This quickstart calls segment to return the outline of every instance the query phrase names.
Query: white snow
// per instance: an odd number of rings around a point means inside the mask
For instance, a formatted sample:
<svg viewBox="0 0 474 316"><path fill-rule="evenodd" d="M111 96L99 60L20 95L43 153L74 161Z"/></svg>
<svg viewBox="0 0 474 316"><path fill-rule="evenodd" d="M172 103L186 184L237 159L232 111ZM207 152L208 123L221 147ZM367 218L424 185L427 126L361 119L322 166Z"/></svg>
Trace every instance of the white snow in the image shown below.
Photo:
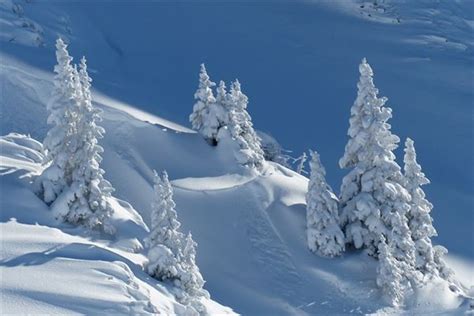
<svg viewBox="0 0 474 316"><path fill-rule="evenodd" d="M172 181L173 186L177 188L188 190L201 191L205 191L224 190L234 188L242 185L249 182L254 179L254 177L237 174L225 174L225 175L213 177L189 178L185 178L179 179Z"/></svg>
<svg viewBox="0 0 474 316"><path fill-rule="evenodd" d="M375 284L375 261L364 254L344 254L342 258L334 259L318 258L307 249L305 230L305 196L308 179L276 164L268 164L262 175L221 171L222 175L203 177L184 177L173 180L177 210L183 225L183 232L191 230L198 243L197 262L206 281L205 288L211 293L211 297L239 312L247 312L280 314L296 313L374 312L384 307ZM112 199L111 204L114 209L113 222L117 229L117 237L112 239L59 223L48 209L32 192L27 182L30 172L37 175L41 170L40 165L21 153L39 150L38 143L23 136L11 134L1 138L2 167L7 155L11 157L9 163L16 171L2 176L1 229L5 246L1 263L2 274L6 276L2 290L8 303L3 306L5 312L16 312L18 308L35 313L88 313L98 309L123 314L133 311L149 313L156 309L177 314L185 311L184 307L176 302L165 285L148 277L142 269L146 261L142 243L148 232L152 184L145 167L113 146L117 137L132 150L140 150L140 144L130 141L135 129L144 129L125 115L120 124L128 128L130 135L106 133L104 168L109 179L118 184L117 194L122 200ZM192 136L197 143L203 143L193 157L207 159L206 151L214 150L196 134L177 134L171 130L165 132L150 124L145 130L155 136L165 133L160 140L163 151L174 151L173 147L187 144L187 138ZM205 301L205 307L219 314L231 311L212 301ZM448 295L441 308L451 308L462 303L447 291ZM161 170L165 160L145 162L142 157L141 162ZM224 156L214 164L236 164L232 156ZM179 174L197 174L191 165ZM74 280L75 286L64 285L64 280ZM216 168L199 171L212 175ZM156 157L143 152L143 157Z"/></svg>
<svg viewBox="0 0 474 316"><path fill-rule="evenodd" d="M464 313L471 302L441 285L423 289L416 295L418 307L404 311L387 308L375 283L376 261L362 252L347 252L339 258L329 259L316 256L307 249L306 236L305 201L308 179L275 163L265 163L259 176L239 166L226 146L211 147L198 134L186 127L143 111L112 95L93 90L94 104L104 110L104 127L107 132L100 144L105 148L103 165L105 176L117 190L109 201L114 210L112 219L117 230L115 238L58 222L48 207L33 194L29 180L42 171L40 144L47 130L45 109L52 90L52 74L29 64L23 55L1 49L0 56L0 123L3 136L0 141L0 237L2 244L0 260L1 294L0 314L152 314L159 311L165 314L185 314L187 309L174 298L170 285L154 280L143 271L146 261L143 242L149 231L152 194L152 170L167 170L174 189L177 210L183 232L191 231L197 243L197 264L206 282L204 288L210 292L211 299L202 302L212 315L234 312L252 315L323 314L437 314ZM19 28L9 10L13 1L1 0L0 39L4 44L12 36L18 34L17 52L23 52L23 44L28 45L27 52L52 63L53 57L48 50L34 50L35 43L31 27ZM423 18L436 18L436 12L416 11L416 17L406 18L407 9L395 12L390 1L385 12L372 7L363 14L357 11L357 2L348 0L337 3L374 23L394 23L400 14L402 23L422 23ZM426 30L427 34L407 34L409 45L442 48L456 53L462 51L463 44L472 50L472 42L439 34L432 34ZM470 296L474 296L473 261L460 256L448 255L447 261ZM62 33L72 40L80 40L80 32L70 35L68 18L41 25L45 40ZM25 17L36 23L50 16L39 10L25 10ZM413 57L405 61L429 63L430 59L413 51ZM456 210L440 210L440 219L451 217ZM98 42L108 35L99 32L89 39ZM420 68L414 68L412 75L424 79L431 74L414 73ZM460 243L457 232L454 228L449 239ZM115 83L114 74L103 74L111 85ZM189 112L192 106L192 91L181 91L190 95ZM166 104L157 104L158 112L166 109ZM93 64L99 75L102 65ZM340 120L341 128L345 128L347 121ZM93 26L83 22L85 30ZM462 77L459 85L468 85ZM465 198L463 192L452 195ZM441 38L448 38L448 43L444 44ZM453 78L438 78L445 82ZM60 11L56 6L53 13Z"/></svg>
<svg viewBox="0 0 474 316"><path fill-rule="evenodd" d="M40 156L41 145L28 137L16 134L10 134L0 139L0 167L2 171L2 190L0 228L2 244L2 254L0 264L1 274L2 314L20 313L33 314L96 314L100 311L106 313L151 315L158 312L168 314L187 314L187 308L177 302L169 287L148 276L142 269L147 259L142 253L142 241L148 230L139 213L126 202L112 198L109 201L114 211L111 221L117 229L117 235L112 239L94 232L62 224L54 218L54 213L33 194L27 180L33 174L38 174L42 168L39 162L30 158ZM210 300L203 299L202 303L216 314L231 313L230 309L224 307Z"/></svg>
<svg viewBox="0 0 474 316"><path fill-rule="evenodd" d="M96 91L93 95L93 99L95 103L112 108L113 109L119 110L121 115L125 113L138 120L141 121L161 126L166 129L170 129L178 132L191 133L196 133L193 130L152 114L114 99L101 93ZM112 118L111 114L108 118Z"/></svg>

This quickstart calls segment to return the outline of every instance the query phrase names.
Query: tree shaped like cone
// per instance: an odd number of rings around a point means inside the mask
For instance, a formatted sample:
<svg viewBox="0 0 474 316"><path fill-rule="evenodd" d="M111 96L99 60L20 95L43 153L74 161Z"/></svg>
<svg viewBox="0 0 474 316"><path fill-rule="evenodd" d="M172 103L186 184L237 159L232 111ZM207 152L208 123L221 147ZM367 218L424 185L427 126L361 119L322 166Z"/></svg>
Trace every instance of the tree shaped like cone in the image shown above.
<svg viewBox="0 0 474 316"><path fill-rule="evenodd" d="M340 255L344 250L344 236L339 226L338 201L325 179L325 170L320 161L319 154L310 150L311 159L310 164L310 180L308 186L308 191L306 195L307 209L307 236L308 246L312 251L324 256L332 257Z"/></svg>

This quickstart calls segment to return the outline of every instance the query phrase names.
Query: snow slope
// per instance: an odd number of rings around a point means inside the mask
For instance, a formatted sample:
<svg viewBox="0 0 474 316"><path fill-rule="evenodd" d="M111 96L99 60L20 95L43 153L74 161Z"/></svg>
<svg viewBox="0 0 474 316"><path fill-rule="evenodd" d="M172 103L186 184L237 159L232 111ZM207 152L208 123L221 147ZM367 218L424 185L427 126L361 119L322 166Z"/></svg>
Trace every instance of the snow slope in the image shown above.
<svg viewBox="0 0 474 316"><path fill-rule="evenodd" d="M215 315L232 311L249 315L306 314L390 313L375 286L375 262L362 253L347 253L341 258L328 260L309 253L305 243L305 195L307 179L279 165L268 164L260 177L237 166L227 147L212 148L193 131L172 121L185 122L191 106L199 62L209 61L217 74L242 76L254 103L250 104L257 124L298 150L316 145L325 162L336 161L343 149L349 109L355 95L356 65L368 50L375 62L376 79L396 102L394 127L415 136L423 165L434 182L428 197L435 202L435 227L440 227L441 241L457 255L447 258L467 291L474 285L472 277L472 151L466 150L471 146L472 108L472 41L465 34L466 25L472 29L469 16L445 22L455 31L434 34L428 21L420 34L411 26L438 15L446 18L450 14L426 10L420 1L420 15L408 19L406 6L388 6L386 13L372 8L361 12L357 2L340 1L340 7L327 7L319 3L260 5L250 6L235 1L227 6L146 3L142 6L96 4L92 13L89 2L27 2L4 0L0 2L0 85L0 134L23 133L41 142L47 129L45 105L50 97L53 59L52 43L58 33L70 39L73 56L86 52L92 71L95 104L105 110L104 169L116 190L114 202L119 235L113 240L56 222L47 207L33 195L27 179L40 171L40 143L16 134L0 138L0 228L2 247L0 266L2 303L0 313L118 313L181 313L186 311L172 296L172 288L152 280L140 270L145 260L141 244L150 222L152 169L167 170L174 187L178 213L185 232L190 230L198 244L197 261L213 300L204 303ZM441 285L418 292L418 305L405 313L426 314L464 313L470 303ZM225 33L208 22L202 29L195 26L201 16L230 21ZM157 40L140 41L144 25L150 30L171 28L171 32L157 32ZM298 77L300 95L270 93L281 90ZM281 68L283 83L272 76L275 63L291 58L295 62ZM306 113L316 90L328 106L316 105L316 112ZM226 38L220 50L203 50L215 38ZM298 34L303 29L302 37L311 37L318 30L317 48L307 44ZM268 121L264 104L275 104L275 117ZM340 172L328 165L329 181L335 183ZM327 76L299 77L308 66L310 70ZM245 63L230 63L219 54L236 59L236 51ZM451 152L442 148L452 137L457 139ZM398 28L393 24L400 13L407 23ZM275 47L267 38L276 31L280 36ZM11 8L20 2L25 10L20 16ZM369 33L368 39L352 32L359 28ZM247 16L245 27L237 22L239 14ZM349 42L351 50L341 49L339 42ZM289 103L302 103L288 113ZM333 83L332 88L323 85L323 80ZM211 39L203 39L202 34L212 34ZM295 46L301 54L294 58ZM426 106L433 103L436 111Z"/></svg>
<svg viewBox="0 0 474 316"><path fill-rule="evenodd" d="M148 230L140 215L126 202L115 198L111 202L114 210L113 221L118 230L113 239L56 222L49 208L32 193L29 183L29 178L41 172L41 144L25 136L17 134L10 134L0 139L0 149L1 199L0 210L2 250L0 263L1 275L1 314L99 314L103 313L152 315L157 313L174 314L186 314L186 307L178 303L173 295L173 288L150 278L142 269L146 259L140 252L143 248L141 243ZM204 304L211 313L226 314L232 311L210 300L205 300Z"/></svg>
<svg viewBox="0 0 474 316"><path fill-rule="evenodd" d="M214 300L242 314L316 314L390 312L375 285L375 261L362 253L346 253L342 258L326 259L315 256L307 249L305 235L305 196L307 179L277 164L268 163L262 175L257 175L237 165L229 149L224 146L210 147L198 134L153 116L140 117L140 113L109 98L100 97L95 104L104 110L104 126L107 131L103 144L105 149L103 166L106 171L106 177L115 186L114 221L119 233L112 239L56 222L47 207L32 193L28 180L40 171L41 145L28 137L14 134L2 137L0 142L2 259L1 263L3 312L60 313L96 313L103 310L120 314L151 313L157 310L173 313L182 313L184 308L173 299L170 288L149 278L141 269L145 259L141 243L147 232L150 216L152 169L167 170L174 187L178 213L185 232L190 230L198 244L197 262L207 282L205 286ZM40 140L45 129L44 102L40 95L52 90L51 75L11 59L2 65L1 80L14 88L4 90L4 100L21 100L14 108L2 102L3 125L13 131L29 132ZM433 290L436 295L427 295L425 290L419 293L418 310L424 313L462 312L468 308L464 300L442 284ZM217 315L230 310L212 301L207 301L206 306ZM473 280L458 272L467 290ZM461 259L459 266L471 266L472 262ZM37 107L38 111L27 111Z"/></svg>
<svg viewBox="0 0 474 316"><path fill-rule="evenodd" d="M310 148L318 150L328 173L328 182L336 191L345 172L336 163L343 153L351 105L355 99L358 63L365 56L375 70L375 83L394 111L393 131L403 139L408 136L415 140L419 159L432 184L424 189L435 206L433 214L440 236L436 240L461 257L474 258L473 212L474 198L473 142L474 64L473 41L474 1L402 0L339 0L329 1L307 0L283 1L278 0L252 1L198 2L141 1L139 5L132 1L70 1L0 0L0 36L2 52L50 73L54 63L54 41L59 34L71 41L70 51L77 59L85 53L95 88L103 94L139 109L188 127L200 62L205 62L212 79L229 81L238 77L250 99L249 110L253 118L256 128L272 135L287 149L292 150L296 156ZM458 231L460 238L470 242L460 243L450 237L450 231ZM40 48L34 39L37 33L42 36ZM14 5L22 6L20 15ZM399 160L403 154L402 150L397 150ZM5 128L3 134L12 131Z"/></svg>

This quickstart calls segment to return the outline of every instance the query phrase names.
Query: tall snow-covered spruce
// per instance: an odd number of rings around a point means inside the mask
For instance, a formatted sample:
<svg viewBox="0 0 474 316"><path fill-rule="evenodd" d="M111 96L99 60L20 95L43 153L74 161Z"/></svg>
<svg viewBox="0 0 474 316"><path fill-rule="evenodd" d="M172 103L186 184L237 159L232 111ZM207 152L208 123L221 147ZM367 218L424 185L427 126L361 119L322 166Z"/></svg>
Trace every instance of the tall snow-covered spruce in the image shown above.
<svg viewBox="0 0 474 316"><path fill-rule="evenodd" d="M95 123L100 121L100 111L93 107L90 90L92 81L88 74L85 58L81 60L79 72L76 66L71 64L72 59L67 52L67 45L59 38L56 43L56 54L58 63L55 67L54 89L51 101L48 105L49 116L47 122L53 126L48 132L44 142L44 148L47 154L45 162L49 164L35 182L39 195L48 203L52 203L52 207L56 215L65 221L76 224L81 224L89 228L101 228L108 233L113 233L114 229L107 220L112 212L108 199L113 191L110 183L103 178L104 171L100 167L102 148L98 144L98 139L102 138L105 131Z"/></svg>
<svg viewBox="0 0 474 316"><path fill-rule="evenodd" d="M148 253L149 263L147 267L148 273L159 280L172 280L178 277L179 268L178 261L182 256L182 242L184 238L183 234L178 230L181 225L178 220L172 195L172 189L165 171L161 177L154 171L154 194L152 202L151 223L151 228L150 233L145 242L149 250Z"/></svg>
<svg viewBox="0 0 474 316"><path fill-rule="evenodd" d="M208 143L212 145L217 145L217 137L218 131L221 125L219 119L222 115L222 109L220 105L216 103L216 99L213 93L212 87L214 87L215 83L211 81L204 64L201 64L201 69L199 77L199 85L194 97L196 99L196 103L194 104L193 111L189 118L193 128L201 134L202 134Z"/></svg>
<svg viewBox="0 0 474 316"><path fill-rule="evenodd" d="M103 149L97 142L104 137L105 130L96 123L102 121L101 115L102 111L96 108L92 105L91 88L92 79L88 76L86 59L83 57L80 62L80 67L75 80L78 89L80 89L81 101L78 109L76 126L77 134L74 142L76 145L76 150L71 158L75 166L72 176L71 189L74 195L69 202L69 210L62 215L66 221L73 223L80 223L92 228L100 226L108 233L113 233L114 229L107 220L113 212L113 210L108 200L114 190L109 182L104 179L104 170L99 167L102 160L101 153L103 153Z"/></svg>
<svg viewBox="0 0 474 316"><path fill-rule="evenodd" d="M219 128L229 125L229 113L231 106L230 100L230 96L227 90L225 82L221 80L216 90L216 105L218 109L216 112L219 123Z"/></svg>
<svg viewBox="0 0 474 316"><path fill-rule="evenodd" d="M320 161L319 154L310 150L311 159L310 164L310 180L308 186L308 191L306 195L307 209L307 235L308 247L313 251L323 256L332 257L340 255L344 250L344 236L339 226L338 200L325 180L325 170Z"/></svg>
<svg viewBox="0 0 474 316"><path fill-rule="evenodd" d="M392 116L392 110L385 106L387 99L377 97L378 92L373 83L373 70L364 58L359 67L360 77L358 84L358 94L354 104L351 109L350 127L348 131L349 139L343 156L339 162L341 168L353 168L344 178L341 188L341 216L345 231L347 242L358 248L366 247L371 255L377 256L377 248L382 236L386 237L388 243L395 242L397 253L408 261L414 260L414 246L411 241L406 217L409 207L410 195L403 186L403 178L400 167L395 161L395 156L392 151L398 147L399 138L390 132L391 127L387 122Z"/></svg>
<svg viewBox="0 0 474 316"><path fill-rule="evenodd" d="M394 305L402 304L402 297L414 284L418 284L421 275L415 269L415 247L408 224L411 197L405 186L405 181L400 167L396 162L393 152L398 146L399 138L390 131L391 126L387 122L392 116L392 110L384 105L388 99L377 97L378 92L373 83L373 70L364 58L359 67L360 75L358 86L358 94L354 104L351 109L350 126L348 132L349 140L346 146L344 155L339 162L341 168L353 168L344 178L341 188L341 218L344 228L347 242L357 248L366 248L369 254L378 257L379 261L378 278L377 282L388 294Z"/></svg>
<svg viewBox="0 0 474 316"><path fill-rule="evenodd" d="M239 148L236 154L237 161L242 165L253 168L260 169L263 164L264 156L260 139L254 129L251 117L247 111L248 101L248 97L242 92L240 82L236 79L231 86L229 99L230 105L228 129L233 140L237 143Z"/></svg>
<svg viewBox="0 0 474 316"><path fill-rule="evenodd" d="M410 211L408 215L411 234L416 247L416 268L428 278L437 275L449 280L453 273L446 265L442 258L447 251L444 247L432 245L431 237L438 236L433 224L433 220L430 215L433 205L427 200L424 192L421 186L431 183L426 177L416 159L416 153L413 140L407 138L405 143L404 168L404 175L406 183L406 187L412 198L410 202Z"/></svg>
<svg viewBox="0 0 474 316"><path fill-rule="evenodd" d="M209 297L209 294L203 288L205 282L202 276L196 263L196 251L197 243L193 239L190 231L186 236L184 244L182 264L184 272L181 277L181 283L183 287L186 291L191 297L195 297L204 296Z"/></svg>
<svg viewBox="0 0 474 316"><path fill-rule="evenodd" d="M238 80L232 83L229 93L223 81L218 84L216 97L214 96L213 89L215 83L211 81L204 64L201 64L201 69L199 77L199 86L194 96L196 101L189 119L192 124L193 129L199 132L206 140L210 144L215 146L221 141L225 141L229 140L233 144L237 161L241 164L248 167L258 169L263 165L264 155L260 139L253 127L252 121L250 116L246 109L248 104L248 97L241 91L241 86Z"/></svg>
<svg viewBox="0 0 474 316"><path fill-rule="evenodd" d="M72 59L67 50L67 46L60 37L56 42L56 55L57 63L54 68L54 88L50 102L47 105L48 117L47 122L51 127L46 136L43 142L43 147L45 151L45 159L44 163L49 165L36 180L35 185L38 193L46 203L51 203L55 201L72 179L72 171L73 167L70 163L70 158L74 150L71 145L70 139L75 130L76 113L79 101L79 97L74 80L74 68L71 63Z"/></svg>
<svg viewBox="0 0 474 316"><path fill-rule="evenodd" d="M387 243L384 237L382 237L379 246L379 263L377 269L377 274L376 283L382 290L385 297L391 305L398 307L403 305L407 290L406 278L404 276L403 268L398 260L393 255L393 249L392 245Z"/></svg>
<svg viewBox="0 0 474 316"><path fill-rule="evenodd" d="M195 261L196 249L195 251L196 244L192 239L191 235L185 236L179 229L181 225L177 218L176 205L173 199L173 191L166 172L162 173L161 178L154 170L154 195L152 203L151 224L150 235L146 238L145 243L148 249L148 256L149 262L146 269L148 274L161 281L170 281L184 291L184 295L178 298L183 302L195 308L198 312L202 312L203 307L199 302L199 297L209 297L209 293L203 289L204 281Z"/></svg>
<svg viewBox="0 0 474 316"><path fill-rule="evenodd" d="M433 249L431 238L437 235L436 231L432 224L432 220L430 213L433 206L425 197L425 193L420 186L431 183L425 176L416 160L416 154L413 141L408 137L405 143L404 168L404 174L406 182L406 186L412 198L410 202L410 211L408 214L411 233L416 246L416 266L422 273L433 273L435 269Z"/></svg>

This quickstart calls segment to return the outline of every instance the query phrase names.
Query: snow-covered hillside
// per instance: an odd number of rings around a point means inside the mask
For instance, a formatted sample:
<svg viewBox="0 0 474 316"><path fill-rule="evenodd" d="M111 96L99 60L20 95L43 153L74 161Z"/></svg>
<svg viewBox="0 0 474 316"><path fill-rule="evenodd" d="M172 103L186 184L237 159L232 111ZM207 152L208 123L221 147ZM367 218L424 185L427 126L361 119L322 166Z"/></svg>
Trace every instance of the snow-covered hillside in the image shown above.
<svg viewBox="0 0 474 316"><path fill-rule="evenodd" d="M470 1L409 1L379 0L375 2L362 0L308 1L228 1L219 5L214 2L170 4L166 1L146 1L136 6L131 0L115 3L91 1L73 1L1 0L0 5L1 52L50 73L54 64L54 42L59 34L72 42L70 49L73 56L86 55L95 88L107 96L180 124L187 126L200 63L205 62L214 81L239 78L250 101L250 109L256 128L272 135L296 156L310 148L318 150L328 171L328 182L337 190L344 172L336 165L344 150L350 105L354 102L358 63L365 56L375 69L377 86L389 100L389 105L394 109L393 130L403 139L408 136L415 140L422 164L432 183L426 190L435 206L433 214L440 235L437 240L459 255L474 258L474 250L469 243L452 242L448 232L458 231L462 239L474 242L472 230L474 200L473 157L470 147L474 141L472 132L473 74L473 39L474 3ZM43 135L21 130L32 135L39 139ZM39 47L34 39L37 33L41 39ZM2 135L12 131L5 124Z"/></svg>
<svg viewBox="0 0 474 316"><path fill-rule="evenodd" d="M102 312L124 314L187 314L187 308L177 302L170 287L156 281L142 270L146 257L140 253L143 249L142 241L148 230L139 213L127 202L117 199L111 201L114 211L112 221L118 233L112 238L80 229L60 224L46 205L31 192L30 177L41 173L41 144L23 135L10 134L0 139L1 155L0 159L1 179L1 235L2 243L1 314L98 314ZM225 314L232 311L210 300L204 302L210 313Z"/></svg>
<svg viewBox="0 0 474 316"><path fill-rule="evenodd" d="M114 205L117 236L111 240L104 236L87 237L88 232L56 222L47 207L31 191L28 179L41 171L41 144L27 137L13 134L3 137L1 142L2 194L3 272L2 289L5 312L28 311L35 313L90 312L104 308L120 313L164 311L180 312L180 306L171 299L165 287L149 278L140 268L143 263L142 244L150 219L152 169L168 170L173 183L179 215L186 230L190 230L199 244L198 263L207 282L206 287L217 301L245 314L329 313L374 312L385 306L375 286L375 261L363 254L347 254L337 259L321 259L307 250L305 235L305 199L307 179L279 165L268 163L262 176L256 176L236 164L230 150L222 146L211 147L197 134L156 117L143 117L108 98L100 97L97 104L104 110L104 126L108 132L104 142L104 165L106 176L117 189ZM11 129L38 133L45 129L44 103L35 91L51 91L51 76L10 59L8 65L2 65L2 81L16 88L5 90L5 101L21 95L25 98L13 110L25 120L10 119ZM439 288L435 299L424 293L426 302L420 308L424 311L446 311L462 305L462 300L447 289ZM219 313L227 310L209 301L209 306ZM63 280L74 280L78 285L63 284ZM4 104L3 108L6 113L14 108ZM40 114L27 111L38 106Z"/></svg>
<svg viewBox="0 0 474 316"><path fill-rule="evenodd" d="M375 284L376 261L362 252L346 252L341 258L329 259L316 256L307 249L305 197L308 179L278 164L266 162L261 175L237 165L231 149L224 144L213 147L188 127L149 113L125 100L116 91L136 88L122 84L139 79L129 67L138 56L125 55L120 47L129 44L116 43L111 34L101 33L96 29L107 30L110 26L100 26L74 21L74 6L47 5L36 2L2 0L0 4L0 41L0 135L0 172L1 304L0 314L110 314L186 314L186 308L175 299L172 286L154 280L142 270L146 260L143 244L151 223L150 205L153 197L153 170L167 170L172 184L179 218L184 232L191 231L198 244L197 261L212 299L202 301L211 314L239 313L253 315L383 313L462 314L470 309L473 302L465 297L474 295L472 248L472 208L458 212L469 215L458 230L440 230L447 247L465 241L447 261L464 287L453 291L444 283L433 284L419 291L408 311L398 311L388 308ZM111 201L115 212L112 219L118 233L113 237L58 222L49 209L32 191L30 180L42 171L41 143L46 133L46 106L52 91L53 42L58 34L70 39L73 51L79 47L94 47L97 56L91 76L101 81L106 92L93 91L94 104L104 111L102 125L107 131L102 141L105 175L116 190ZM385 10L371 7L360 14L361 6L349 6L340 1L334 8L370 19L374 16L383 23L397 23L401 13L389 5ZM447 46L447 55L464 45L472 52L472 42L466 44L453 33L453 41L459 44L450 46L433 36L415 39L425 44ZM461 190L445 184L461 202L455 205L470 205L469 188L464 187L473 180L466 179ZM160 92L164 97L155 113L168 113L167 102L174 104L172 95ZM456 212L444 209L435 214L436 225ZM147 74L148 83L136 89L151 89L155 84L151 75ZM341 134L347 130L347 120L340 119ZM193 89L178 92L192 96ZM322 149L333 146L328 139ZM183 104L187 111L191 112L191 104ZM459 84L469 87L468 78ZM461 119L462 131L466 130L465 121ZM194 74L197 65L188 71ZM334 150L342 154L343 147Z"/></svg>

